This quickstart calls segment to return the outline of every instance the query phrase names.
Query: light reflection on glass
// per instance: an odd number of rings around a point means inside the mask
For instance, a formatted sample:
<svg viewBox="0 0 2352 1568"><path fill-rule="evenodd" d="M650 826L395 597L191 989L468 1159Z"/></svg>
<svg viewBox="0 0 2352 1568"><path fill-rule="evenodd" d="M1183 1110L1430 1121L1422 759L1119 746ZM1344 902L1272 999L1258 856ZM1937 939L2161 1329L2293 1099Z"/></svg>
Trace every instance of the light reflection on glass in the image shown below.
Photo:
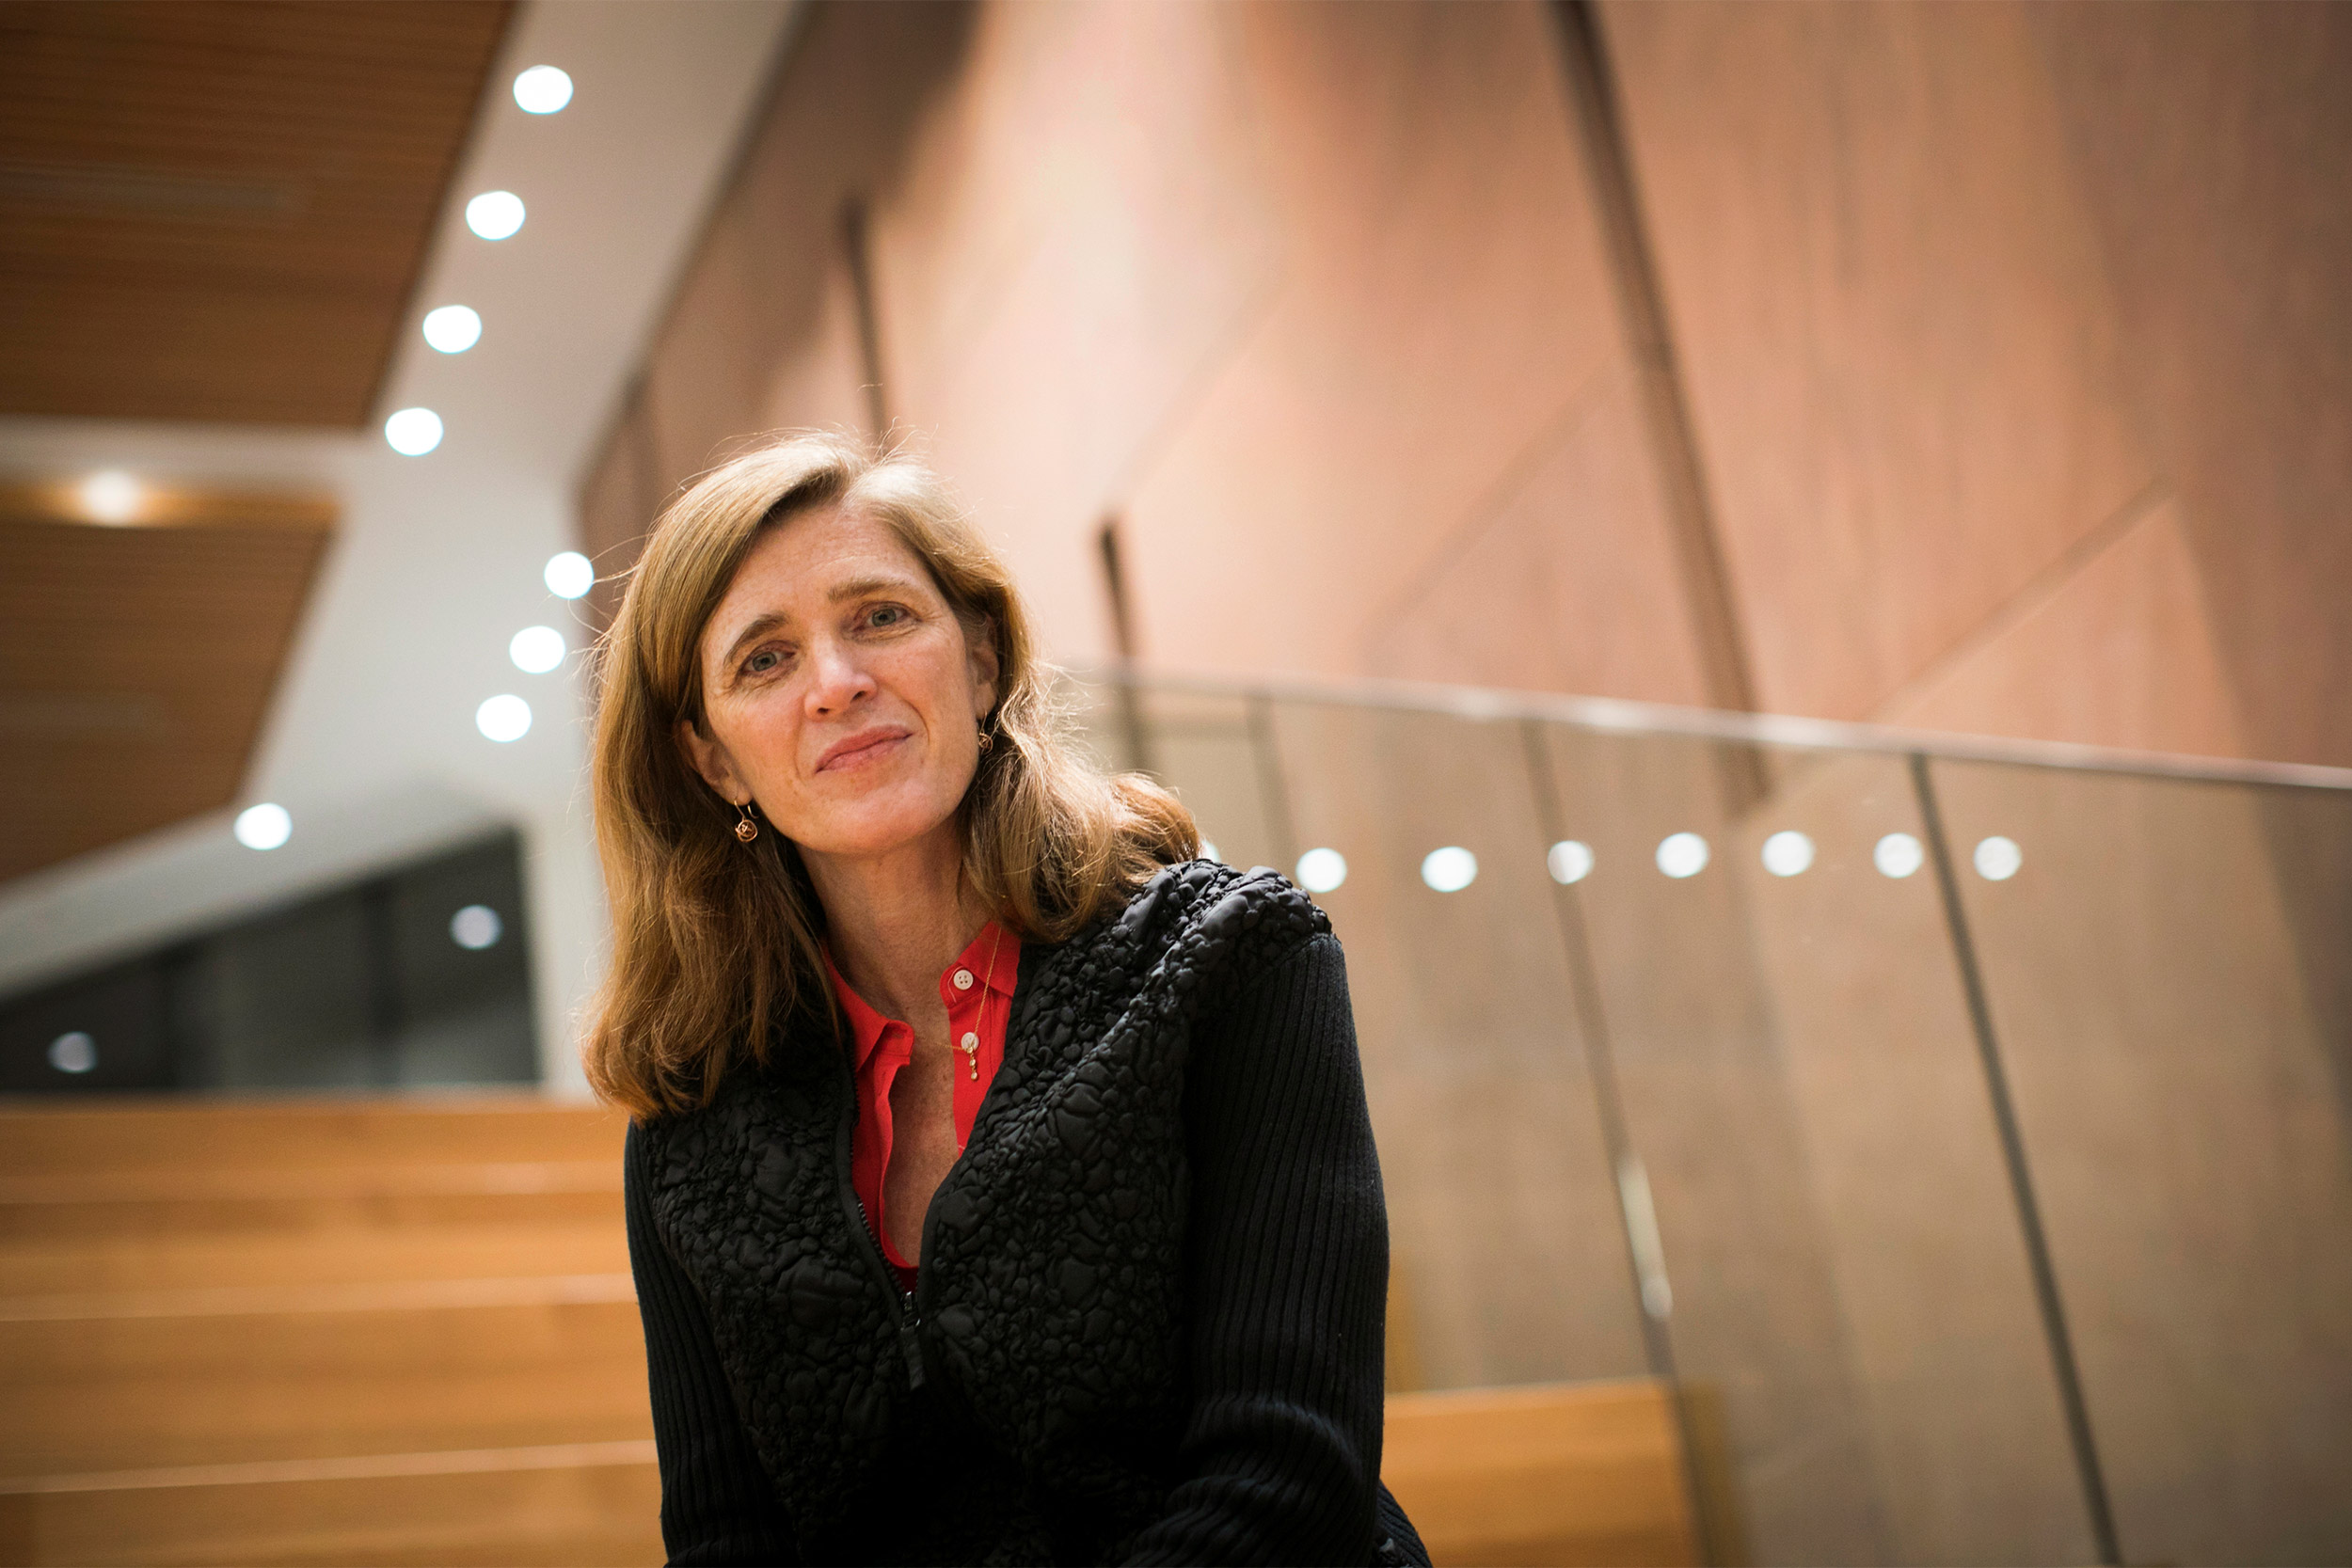
<svg viewBox="0 0 2352 1568"><path fill-rule="evenodd" d="M1656 863L1660 871L1670 878L1680 879L1696 875L1708 863L1710 851L1707 841L1696 832L1684 832L1672 834L1661 841L1656 852Z"/></svg>
<svg viewBox="0 0 2352 1568"><path fill-rule="evenodd" d="M1794 877L1808 869L1815 858L1815 847L1810 838L1801 832L1789 830L1775 832L1766 839L1760 848L1763 866L1774 876L1782 878Z"/></svg>
<svg viewBox="0 0 2352 1568"><path fill-rule="evenodd" d="M2014 841L2005 836L1994 835L1981 840L1975 849L1973 858L1975 868L1987 880L2003 881L2014 877L2022 866L2022 850Z"/></svg>
<svg viewBox="0 0 2352 1568"><path fill-rule="evenodd" d="M1562 885L1573 884L1590 874L1595 864L1595 855L1590 847L1581 841L1570 839L1553 844L1547 855L1547 869L1553 879Z"/></svg>
<svg viewBox="0 0 2352 1568"><path fill-rule="evenodd" d="M1905 879L1915 873L1925 862L1924 850L1917 837L1899 832L1886 834L1878 841L1873 851L1873 863L1882 874L1891 879Z"/></svg>
<svg viewBox="0 0 2352 1568"><path fill-rule="evenodd" d="M1348 870L1345 859L1338 850L1327 847L1316 847L1309 850L1299 858L1295 870L1295 880L1307 891L1319 894L1336 890L1344 882Z"/></svg>

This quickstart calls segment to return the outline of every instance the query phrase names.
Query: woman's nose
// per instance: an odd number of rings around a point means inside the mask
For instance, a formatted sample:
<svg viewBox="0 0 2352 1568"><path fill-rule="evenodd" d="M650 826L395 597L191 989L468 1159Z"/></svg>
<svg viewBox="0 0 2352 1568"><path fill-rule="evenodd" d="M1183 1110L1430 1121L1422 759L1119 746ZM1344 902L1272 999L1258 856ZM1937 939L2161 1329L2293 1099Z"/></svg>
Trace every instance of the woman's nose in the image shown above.
<svg viewBox="0 0 2352 1568"><path fill-rule="evenodd" d="M840 643L823 640L810 650L813 676L808 690L809 711L814 715L830 715L841 712L874 690L873 681L850 649Z"/></svg>

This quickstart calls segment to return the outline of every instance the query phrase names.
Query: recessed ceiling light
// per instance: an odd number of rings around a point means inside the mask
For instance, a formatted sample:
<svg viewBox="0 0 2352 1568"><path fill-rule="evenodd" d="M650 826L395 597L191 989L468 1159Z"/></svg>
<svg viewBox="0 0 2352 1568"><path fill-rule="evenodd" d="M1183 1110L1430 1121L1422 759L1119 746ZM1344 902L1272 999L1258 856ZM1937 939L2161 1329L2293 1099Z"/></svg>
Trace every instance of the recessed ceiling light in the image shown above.
<svg viewBox="0 0 2352 1568"><path fill-rule="evenodd" d="M422 321L422 333L429 345L440 353L453 355L466 352L479 341L482 329L481 318L476 311L463 305L447 305L429 311Z"/></svg>
<svg viewBox="0 0 2352 1568"><path fill-rule="evenodd" d="M558 596L567 599L578 599L588 593L596 581L595 568L587 557L576 551L564 551L548 561L543 576L548 589Z"/></svg>
<svg viewBox="0 0 2352 1568"><path fill-rule="evenodd" d="M476 726L485 736L496 742L505 743L520 739L530 730L532 716L529 705L520 696L502 694L486 700L477 708Z"/></svg>
<svg viewBox="0 0 2352 1568"><path fill-rule="evenodd" d="M131 475L120 470L108 469L89 475L78 488L78 499L85 513L95 521L109 524L122 524L134 520L142 509L146 499L144 487Z"/></svg>
<svg viewBox="0 0 2352 1568"><path fill-rule="evenodd" d="M485 905L473 904L460 909L453 915L450 925L451 937L460 946L471 951L485 950L496 944L502 931L502 923L496 911Z"/></svg>
<svg viewBox="0 0 2352 1568"><path fill-rule="evenodd" d="M232 831L239 843L252 849L266 851L283 846L291 836L291 815L282 805L265 802L246 808L235 818Z"/></svg>
<svg viewBox="0 0 2352 1568"><path fill-rule="evenodd" d="M74 1030L56 1037L48 1047L48 1060L56 1070L71 1074L81 1074L92 1070L98 1064L98 1052L94 1037L87 1031Z"/></svg>
<svg viewBox="0 0 2352 1568"><path fill-rule="evenodd" d="M558 629L545 626L532 626L518 631L510 641L510 657L516 666L528 673L539 673L553 671L563 662L566 652L565 640Z"/></svg>
<svg viewBox="0 0 2352 1568"><path fill-rule="evenodd" d="M495 190L477 195L469 201L466 210L466 223L475 234L486 240L497 241L510 237L520 230L525 220L525 209L522 200L511 192Z"/></svg>
<svg viewBox="0 0 2352 1568"><path fill-rule="evenodd" d="M1311 893L1328 893L1342 886L1347 876L1347 863L1340 852L1330 847L1315 847L1309 850L1299 858L1295 867L1297 883Z"/></svg>
<svg viewBox="0 0 2352 1568"><path fill-rule="evenodd" d="M525 112L536 115L552 115L567 105L573 95L573 84L567 73L553 65L539 65L527 69L518 74L512 85L515 101Z"/></svg>
<svg viewBox="0 0 2352 1568"><path fill-rule="evenodd" d="M439 416L429 408L412 407L397 411L388 418L384 427L385 438L395 451L407 456L421 456L435 451L443 439L444 428Z"/></svg>

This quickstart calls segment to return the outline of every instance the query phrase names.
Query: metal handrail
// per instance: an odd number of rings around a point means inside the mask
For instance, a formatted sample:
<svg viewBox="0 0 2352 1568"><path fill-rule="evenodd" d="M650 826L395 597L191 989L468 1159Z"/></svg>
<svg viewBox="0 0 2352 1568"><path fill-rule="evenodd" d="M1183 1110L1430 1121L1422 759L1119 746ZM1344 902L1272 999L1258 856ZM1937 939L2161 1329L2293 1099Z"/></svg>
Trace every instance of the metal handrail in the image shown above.
<svg viewBox="0 0 2352 1568"><path fill-rule="evenodd" d="M2352 791L2352 768L2312 764L2201 757L2073 743L1973 735L1772 714L1743 714L1638 701L1363 677L1333 677L1293 673L1240 676L1107 660L1064 666L1079 681L1218 696L1343 704L1478 720L1539 721L1612 733L1650 733L1802 749L1925 754L1942 759L2161 777L2190 781Z"/></svg>

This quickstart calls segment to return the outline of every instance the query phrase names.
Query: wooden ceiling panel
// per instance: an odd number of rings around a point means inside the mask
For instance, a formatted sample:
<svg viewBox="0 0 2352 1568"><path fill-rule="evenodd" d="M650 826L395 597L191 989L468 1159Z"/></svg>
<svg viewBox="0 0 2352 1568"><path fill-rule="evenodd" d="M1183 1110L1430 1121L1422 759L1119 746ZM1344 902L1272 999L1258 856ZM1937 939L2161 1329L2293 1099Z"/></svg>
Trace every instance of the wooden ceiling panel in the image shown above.
<svg viewBox="0 0 2352 1568"><path fill-rule="evenodd" d="M65 495L27 486L0 489L0 881L234 801L334 521L333 503L311 498L173 494L152 498L142 526L108 527L75 519Z"/></svg>
<svg viewBox="0 0 2352 1568"><path fill-rule="evenodd" d="M343 0L336 5L247 0L0 0L0 412L357 426L367 421L510 8L504 0Z"/></svg>

